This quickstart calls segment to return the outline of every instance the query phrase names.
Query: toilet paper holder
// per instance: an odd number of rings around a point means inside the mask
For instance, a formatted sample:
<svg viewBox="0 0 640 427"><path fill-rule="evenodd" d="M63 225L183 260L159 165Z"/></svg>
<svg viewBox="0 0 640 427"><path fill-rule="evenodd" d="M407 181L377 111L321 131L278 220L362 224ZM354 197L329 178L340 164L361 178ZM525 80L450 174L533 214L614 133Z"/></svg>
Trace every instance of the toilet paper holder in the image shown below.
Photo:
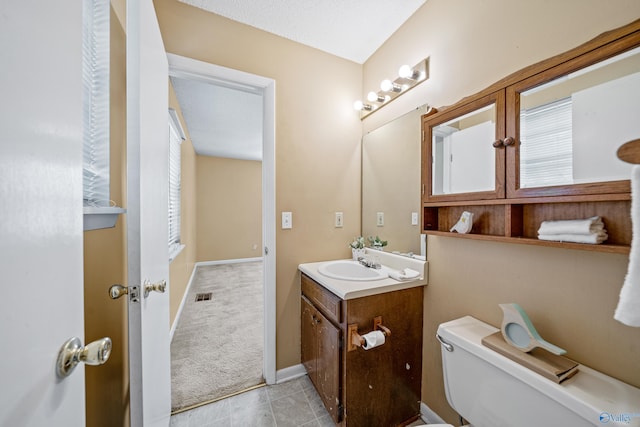
<svg viewBox="0 0 640 427"><path fill-rule="evenodd" d="M363 346L365 339L358 333L358 324L348 324L348 334L347 351L354 351L359 347ZM382 324L382 316L376 316L373 320L373 331L380 330L388 338L391 334L391 330Z"/></svg>

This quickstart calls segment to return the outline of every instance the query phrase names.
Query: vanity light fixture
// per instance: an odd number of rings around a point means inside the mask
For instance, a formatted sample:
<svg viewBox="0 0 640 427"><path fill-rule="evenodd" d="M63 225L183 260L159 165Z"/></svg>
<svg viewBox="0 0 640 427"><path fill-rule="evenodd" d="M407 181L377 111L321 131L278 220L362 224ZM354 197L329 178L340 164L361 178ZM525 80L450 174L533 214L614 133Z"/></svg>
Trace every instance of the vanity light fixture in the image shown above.
<svg viewBox="0 0 640 427"><path fill-rule="evenodd" d="M360 110L362 119L391 101L424 81L428 79L429 58L425 58L417 64L412 67L405 65L401 66L398 72L399 77L394 80L385 79L380 86L380 90L376 92L372 91L368 93L367 99L370 104L363 103L361 100L354 103L354 109Z"/></svg>

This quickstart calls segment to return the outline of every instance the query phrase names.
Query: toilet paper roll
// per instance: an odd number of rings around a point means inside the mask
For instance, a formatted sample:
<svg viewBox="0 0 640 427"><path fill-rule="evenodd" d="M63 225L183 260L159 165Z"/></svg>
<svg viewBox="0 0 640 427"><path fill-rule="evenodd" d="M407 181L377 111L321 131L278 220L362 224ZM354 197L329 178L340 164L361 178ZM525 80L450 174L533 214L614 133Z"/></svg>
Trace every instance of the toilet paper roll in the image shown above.
<svg viewBox="0 0 640 427"><path fill-rule="evenodd" d="M373 331L362 336L365 340L362 348L367 350L383 345L385 342L385 334L381 331Z"/></svg>

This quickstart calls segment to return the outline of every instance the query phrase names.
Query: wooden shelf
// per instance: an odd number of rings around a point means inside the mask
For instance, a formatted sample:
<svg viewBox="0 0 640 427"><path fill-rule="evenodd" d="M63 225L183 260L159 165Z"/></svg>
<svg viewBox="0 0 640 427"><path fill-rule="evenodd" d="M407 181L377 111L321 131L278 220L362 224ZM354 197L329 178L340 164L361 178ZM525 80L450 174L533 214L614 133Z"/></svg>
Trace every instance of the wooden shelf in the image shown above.
<svg viewBox="0 0 640 427"><path fill-rule="evenodd" d="M481 240L575 249L613 253L628 254L630 250L631 238L630 198L628 194L555 198L551 204L546 198L518 199L504 199L502 203L475 201L462 204L457 202L437 205L423 203L423 230L425 234ZM603 220L609 237L604 244L587 244L538 240L537 231L543 221L587 218L599 215ZM474 214L473 228L470 234L461 234L448 232L458 220L465 210Z"/></svg>
<svg viewBox="0 0 640 427"><path fill-rule="evenodd" d="M462 234L444 231L433 231L425 230L425 234L430 235L478 240L491 241L507 243L525 244L530 245L582 250L600 252L622 254L629 254L630 246L626 245L604 244L590 244L563 242L557 242L540 240L532 238L516 237L509 237L492 235L476 234Z"/></svg>

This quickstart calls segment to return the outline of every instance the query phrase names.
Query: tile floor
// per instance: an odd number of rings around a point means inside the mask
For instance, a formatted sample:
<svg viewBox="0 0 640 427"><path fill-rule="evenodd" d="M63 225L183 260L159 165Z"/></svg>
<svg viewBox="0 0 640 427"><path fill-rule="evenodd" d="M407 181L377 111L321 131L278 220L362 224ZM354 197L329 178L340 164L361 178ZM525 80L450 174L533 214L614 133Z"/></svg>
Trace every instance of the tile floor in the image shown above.
<svg viewBox="0 0 640 427"><path fill-rule="evenodd" d="M334 423L324 407L307 375L281 384L262 387L225 399L171 416L170 427L234 427L238 426L247 427L251 426L262 427L333 427ZM416 422L411 425L421 424L423 422Z"/></svg>

